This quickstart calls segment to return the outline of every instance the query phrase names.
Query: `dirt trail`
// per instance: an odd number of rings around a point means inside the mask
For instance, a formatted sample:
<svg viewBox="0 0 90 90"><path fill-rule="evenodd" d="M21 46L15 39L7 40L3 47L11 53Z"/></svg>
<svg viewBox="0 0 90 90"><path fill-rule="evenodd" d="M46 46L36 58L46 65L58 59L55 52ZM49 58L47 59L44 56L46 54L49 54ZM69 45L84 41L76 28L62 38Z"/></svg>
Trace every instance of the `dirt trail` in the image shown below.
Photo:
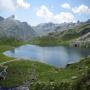
<svg viewBox="0 0 90 90"><path fill-rule="evenodd" d="M21 60L22 59L15 58L17 59L15 59L8 61L0 63L0 65L3 65L10 62Z"/></svg>

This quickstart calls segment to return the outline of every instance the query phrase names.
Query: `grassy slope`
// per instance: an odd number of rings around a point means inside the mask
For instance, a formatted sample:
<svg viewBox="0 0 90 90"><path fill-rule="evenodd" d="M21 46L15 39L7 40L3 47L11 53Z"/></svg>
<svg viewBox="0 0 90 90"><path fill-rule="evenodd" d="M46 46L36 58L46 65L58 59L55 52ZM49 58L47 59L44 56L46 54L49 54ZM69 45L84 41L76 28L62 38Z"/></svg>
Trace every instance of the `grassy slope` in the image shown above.
<svg viewBox="0 0 90 90"><path fill-rule="evenodd" d="M4 39L0 39L0 63L14 59L9 57L8 57L4 55L3 56L3 52L5 52L5 51L13 49L18 46L25 44L25 42L23 42L13 39L6 39L2 38Z"/></svg>
<svg viewBox="0 0 90 90"><path fill-rule="evenodd" d="M56 84L58 89L56 90L78 90L76 89L75 88L80 88L79 90L88 90L90 89L89 86L88 87L87 82L89 79L84 82L83 79L86 75L87 78L87 72L89 71L90 67L90 58L87 58L82 60L78 63L73 64L64 69L58 69L54 67L50 66L46 64L41 63L33 61L16 61L6 64L7 67L8 65L8 72L6 80L2 81L0 81L0 85L6 87L10 87L17 86L23 84L24 81L29 79L30 73L32 67L36 70L35 75L37 76L37 80L33 83L34 87L32 85L32 88L36 88L36 89L33 89L36 90L42 90L42 84L44 84L44 86L48 84L48 85L53 82L53 84ZM67 88L66 89L62 89L62 87L58 87L63 83L63 87ZM39 87L40 85L39 89L37 89L38 87L37 84L40 84ZM75 79L73 79L73 77L78 77ZM53 90L53 89L46 89L49 90ZM85 88L89 88L89 89L85 89ZM71 89L73 88L74 88L75 89ZM34 68L33 66L34 64ZM50 87L52 87L51 85ZM67 89L68 88L70 89ZM54 89L55 90L57 89Z"/></svg>
<svg viewBox="0 0 90 90"><path fill-rule="evenodd" d="M49 36L45 36L43 37L39 37L35 39L34 39L29 43L32 44L43 46L53 46L64 45L68 45L70 43L67 41L65 41L60 38L57 38Z"/></svg>
<svg viewBox="0 0 90 90"><path fill-rule="evenodd" d="M55 45L53 46L57 45L61 45L61 44L65 45L69 45L70 41L72 41L87 33L90 32L90 24L83 24L79 26L72 29L70 29L66 31L61 32L57 32L51 33L47 36L37 38L32 41L31 44L35 44L43 46L53 45L51 46Z"/></svg>
<svg viewBox="0 0 90 90"><path fill-rule="evenodd" d="M3 54L4 51L14 48L12 46L2 45L0 45L0 63L7 61L12 60L12 58L10 58L4 55Z"/></svg>

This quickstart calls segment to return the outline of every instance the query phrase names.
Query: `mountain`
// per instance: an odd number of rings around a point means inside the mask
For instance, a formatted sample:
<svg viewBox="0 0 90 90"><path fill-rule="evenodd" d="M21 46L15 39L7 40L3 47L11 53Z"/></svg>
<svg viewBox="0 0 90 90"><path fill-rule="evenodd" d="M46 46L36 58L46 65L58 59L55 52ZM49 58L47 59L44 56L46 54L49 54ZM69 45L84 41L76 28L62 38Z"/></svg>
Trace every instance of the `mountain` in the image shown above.
<svg viewBox="0 0 90 90"><path fill-rule="evenodd" d="M54 29L59 25L55 24L54 24L50 22L51 23L42 23L38 25L33 27L33 29L37 32L39 36L43 36L48 34L49 33L54 31Z"/></svg>
<svg viewBox="0 0 90 90"><path fill-rule="evenodd" d="M49 22L51 23L43 23L38 25L32 28L38 33L39 36L44 36L49 34L50 33L60 31L64 31L70 28L73 28L75 25L75 23L68 23L56 24Z"/></svg>
<svg viewBox="0 0 90 90"><path fill-rule="evenodd" d="M20 40L30 40L34 37L36 36L36 32L32 29L32 27L25 22L21 22L17 20L16 20L14 15L11 16L1 21L0 22L0 38L4 38L2 37L7 38L14 38Z"/></svg>
<svg viewBox="0 0 90 90"><path fill-rule="evenodd" d="M81 40L85 41L85 40L90 42L90 32L88 32L88 33L78 38L77 40Z"/></svg>
<svg viewBox="0 0 90 90"><path fill-rule="evenodd" d="M53 45L59 45L63 44L66 45L70 45L84 47L90 47L90 23L88 22L80 22L76 23L67 23L69 24L65 23L61 24L56 27L56 29L54 29L54 32L51 32L46 35L47 36L42 36L34 40L32 43L37 44L42 46ZM76 45L77 44L79 45Z"/></svg>
<svg viewBox="0 0 90 90"><path fill-rule="evenodd" d="M57 30L55 30L56 32L49 33L49 37L50 35L52 36L52 35L56 37L59 37L60 38L60 37L64 39L73 39L78 37L80 37L90 32L90 23L89 22L87 23L87 22L83 22L83 23L81 22L80 23L75 23L75 24L73 23L64 24L62 26L63 29L61 31L59 29L61 29L61 27L59 26L56 28ZM66 28L66 27L68 27ZM65 29L66 29L66 30Z"/></svg>
<svg viewBox="0 0 90 90"><path fill-rule="evenodd" d="M0 21L4 20L4 18L0 16Z"/></svg>
<svg viewBox="0 0 90 90"><path fill-rule="evenodd" d="M90 19L89 18L86 22L86 23L90 23Z"/></svg>

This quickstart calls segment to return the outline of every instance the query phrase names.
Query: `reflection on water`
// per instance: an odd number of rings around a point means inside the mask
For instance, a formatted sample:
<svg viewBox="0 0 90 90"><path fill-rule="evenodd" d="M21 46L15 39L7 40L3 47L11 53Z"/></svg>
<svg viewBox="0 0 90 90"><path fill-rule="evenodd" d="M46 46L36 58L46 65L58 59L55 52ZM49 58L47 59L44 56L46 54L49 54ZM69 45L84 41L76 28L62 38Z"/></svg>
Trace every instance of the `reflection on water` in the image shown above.
<svg viewBox="0 0 90 90"><path fill-rule="evenodd" d="M42 47L34 45L26 45L19 47L14 50L12 50L4 52L5 55L12 57L18 58L22 58L29 59L27 58L31 59L30 58L34 60L39 60L37 61L43 62L48 64L53 65L57 67L64 67L68 64L76 62L81 58L82 58L89 55L90 54L90 50L84 49L75 48L62 46L50 47Z"/></svg>

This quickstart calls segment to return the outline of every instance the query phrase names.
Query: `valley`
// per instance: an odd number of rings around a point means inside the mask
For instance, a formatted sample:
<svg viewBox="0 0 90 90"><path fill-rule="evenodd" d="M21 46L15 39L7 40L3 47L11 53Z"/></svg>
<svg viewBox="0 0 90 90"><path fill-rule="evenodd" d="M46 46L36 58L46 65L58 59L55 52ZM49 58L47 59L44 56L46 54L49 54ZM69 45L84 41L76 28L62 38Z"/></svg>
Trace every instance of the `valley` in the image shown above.
<svg viewBox="0 0 90 90"><path fill-rule="evenodd" d="M78 62L71 64L67 64L66 67L62 68L55 67L55 66L44 63L30 59L23 59L17 58L19 60L13 61L15 58L13 57L9 57L4 55L3 52L10 50L12 50L23 45L29 44L32 45L38 45L44 47L49 46L47 47L60 46L65 46L84 49L90 49L90 22L86 21L87 22L82 22L78 24L65 24L66 28L65 29L64 24L62 27L59 25L54 24L54 26L50 24L49 28L47 29L50 29L50 32L46 33L43 30L42 33L37 32L33 29L37 28L36 30L38 29L37 26L33 28L34 27L30 26L25 22L21 22L14 19L14 15L6 19L2 18L0 20L0 69L1 73L4 69L6 65L7 67L7 71L6 78L2 80L2 76L0 73L0 79L1 77L0 83L0 87L3 88L13 88L21 86L19 85L23 85L25 86L28 81L30 83L27 85L30 89L31 90L89 90L90 88L90 55L89 55L86 57L80 59L79 62ZM47 23L46 26L43 28L47 27ZM51 31L52 29L53 27L53 31ZM4 64L2 63L7 62ZM61 29L64 28L64 30ZM67 26L69 25L70 27Z"/></svg>

